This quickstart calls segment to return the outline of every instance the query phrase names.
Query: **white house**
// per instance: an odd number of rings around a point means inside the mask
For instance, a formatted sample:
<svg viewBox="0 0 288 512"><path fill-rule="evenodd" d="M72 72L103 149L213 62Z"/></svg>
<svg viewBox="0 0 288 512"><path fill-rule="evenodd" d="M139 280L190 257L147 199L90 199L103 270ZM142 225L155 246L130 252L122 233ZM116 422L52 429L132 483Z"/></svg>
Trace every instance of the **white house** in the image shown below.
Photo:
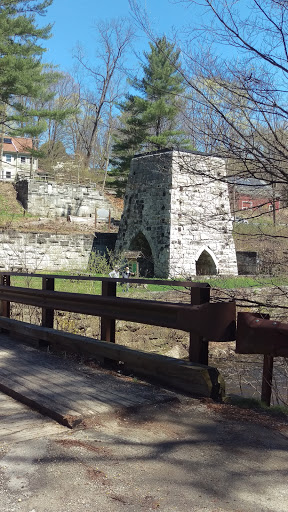
<svg viewBox="0 0 288 512"><path fill-rule="evenodd" d="M21 177L32 177L34 173L38 171L38 159L31 156L32 143L32 139L28 138L20 138L5 136L0 138L1 155L0 170L0 181L14 181L17 175Z"/></svg>

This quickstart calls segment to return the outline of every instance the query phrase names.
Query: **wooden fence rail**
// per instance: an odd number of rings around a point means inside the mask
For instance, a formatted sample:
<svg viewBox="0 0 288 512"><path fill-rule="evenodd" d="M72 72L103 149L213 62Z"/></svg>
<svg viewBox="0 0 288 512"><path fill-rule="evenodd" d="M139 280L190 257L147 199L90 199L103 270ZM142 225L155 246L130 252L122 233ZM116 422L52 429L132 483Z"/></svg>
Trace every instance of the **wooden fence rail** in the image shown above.
<svg viewBox="0 0 288 512"><path fill-rule="evenodd" d="M236 339L236 353L264 354L262 387L262 400L270 406L273 366L273 357L278 356L288 357L288 324L281 323L269 320L269 316L239 312L236 331L236 307L235 302L210 303L210 286L206 283L197 283L189 281L171 281L136 279L129 279L130 284L156 284L174 287L190 288L190 304L165 302L117 297L117 284L128 280L117 278L100 278L89 276L66 276L18 273L0 273L0 293L1 309L0 328L13 332L21 332L20 322L10 319L10 302L42 307L42 327L25 325L25 333L34 331L41 340L41 331L44 340L48 343L69 343L65 334L53 329L55 310L59 310L99 316L101 323L101 341L115 343L115 320L122 320L182 330L190 333L189 361L208 366L208 341L232 341ZM55 279L91 280L102 282L102 295L96 295L62 292L55 291ZM29 277L40 277L42 281L42 290L11 286L10 279L13 275ZM119 352L103 345L102 351L114 358L118 358ZM82 337L75 337L74 342L79 348L83 341ZM131 349L125 356L136 361L137 355L130 356ZM94 351L90 341L85 349ZM151 366L151 358L147 356L148 371ZM163 356L159 356L158 366ZM98 348L102 344L98 341Z"/></svg>
<svg viewBox="0 0 288 512"><path fill-rule="evenodd" d="M86 276L52 276L37 274L29 275L29 277L42 277L42 290L10 286L10 275L20 275L19 273L1 274L0 297L2 306L1 317L10 318L10 303L13 302L42 307L42 327L53 328L55 310L69 311L101 317L101 340L115 343L115 319L122 320L183 330L190 333L189 361L208 365L208 346L209 340L218 341L227 341L235 339L235 325L236 311L234 302L224 303L210 303L210 286L205 283L199 283L175 281L158 281L158 284L169 286L183 286L190 287L191 304L175 303L116 297L116 286L119 281L125 282L125 280L105 278L92 278L87 275L86 279L102 281L102 295L96 295L62 292L54 291L55 285L55 279L85 279ZM130 279L129 283L155 284L155 280L148 280Z"/></svg>
<svg viewBox="0 0 288 512"><path fill-rule="evenodd" d="M269 406L271 402L273 375L273 369L274 357L288 357L288 324L273 320L271 320L267 314L263 315L255 313L239 312L237 320L236 353L247 354L263 354L263 368L262 383L261 400Z"/></svg>

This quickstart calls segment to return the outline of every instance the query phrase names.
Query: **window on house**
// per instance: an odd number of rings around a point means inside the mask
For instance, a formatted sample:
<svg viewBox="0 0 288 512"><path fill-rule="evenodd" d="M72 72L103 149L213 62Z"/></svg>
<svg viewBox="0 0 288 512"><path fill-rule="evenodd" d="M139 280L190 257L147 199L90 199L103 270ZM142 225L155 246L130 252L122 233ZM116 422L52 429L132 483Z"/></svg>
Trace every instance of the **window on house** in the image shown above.
<svg viewBox="0 0 288 512"><path fill-rule="evenodd" d="M12 144L12 139L10 138L5 138L4 137L3 142L8 144Z"/></svg>
<svg viewBox="0 0 288 512"><path fill-rule="evenodd" d="M252 208L253 206L253 202L251 201L242 201L242 210Z"/></svg>
<svg viewBox="0 0 288 512"><path fill-rule="evenodd" d="M21 159L21 163L24 164L26 163L26 157L22 156L19 158Z"/></svg>
<svg viewBox="0 0 288 512"><path fill-rule="evenodd" d="M6 177L7 179L11 179L11 172L10 171L6 171Z"/></svg>
<svg viewBox="0 0 288 512"><path fill-rule="evenodd" d="M7 163L11 163L12 159L11 155L7 154L6 157L6 161Z"/></svg>

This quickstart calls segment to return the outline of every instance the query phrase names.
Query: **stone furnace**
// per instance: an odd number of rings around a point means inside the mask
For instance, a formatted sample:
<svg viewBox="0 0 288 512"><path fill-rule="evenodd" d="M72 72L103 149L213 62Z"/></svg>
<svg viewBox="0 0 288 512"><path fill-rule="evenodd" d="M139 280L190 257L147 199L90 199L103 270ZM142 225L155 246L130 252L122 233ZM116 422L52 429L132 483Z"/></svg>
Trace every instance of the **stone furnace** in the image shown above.
<svg viewBox="0 0 288 512"><path fill-rule="evenodd" d="M223 159L189 151L165 150L133 157L125 196L124 209L120 224L116 245L116 251L124 254L127 251L139 251L141 255L139 263L140 275L162 277L189 277L197 275L237 275L236 253L232 233L232 223L226 178L225 163Z"/></svg>

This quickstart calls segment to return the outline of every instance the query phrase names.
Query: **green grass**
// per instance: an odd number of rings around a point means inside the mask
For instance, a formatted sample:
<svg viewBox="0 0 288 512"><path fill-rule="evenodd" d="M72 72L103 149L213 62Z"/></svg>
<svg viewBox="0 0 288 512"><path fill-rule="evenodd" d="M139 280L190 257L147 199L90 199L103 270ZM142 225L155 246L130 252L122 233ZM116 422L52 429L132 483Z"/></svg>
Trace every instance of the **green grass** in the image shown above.
<svg viewBox="0 0 288 512"><path fill-rule="evenodd" d="M200 279L195 279L196 282L208 282L212 288L230 289L239 288L259 287L270 286L288 286L288 276L267 277L239 276L224 277L218 276L220 277L215 277Z"/></svg>
<svg viewBox="0 0 288 512"><path fill-rule="evenodd" d="M55 278L55 291L67 292L74 293L97 294L101 294L101 282L97 281L63 279L59 279ZM12 286L32 288L35 289L42 289L42 280L40 277L22 276L11 276L11 284ZM63 272L58 275L73 275L73 273L67 272ZM44 275L50 275L46 272L43 272ZM53 273L54 276L58 273ZM36 273L42 273L41 271Z"/></svg>
<svg viewBox="0 0 288 512"><path fill-rule="evenodd" d="M23 219L23 213L21 212L11 212L6 203L6 201L4 196L0 195L0 222L7 222L7 221Z"/></svg>
<svg viewBox="0 0 288 512"><path fill-rule="evenodd" d="M37 289L41 289L42 287L42 282L41 278L33 278L29 276L26 277L22 276L11 276L11 286L23 287Z"/></svg>
<svg viewBox="0 0 288 512"><path fill-rule="evenodd" d="M102 285L100 281L82 280L72 279L59 279L55 278L55 291L75 293L97 294L101 294L101 289ZM39 277L23 276L19 276L11 276L11 286L24 287L38 289L42 289L42 279ZM129 293L137 290L137 294L142 295L148 291L156 292L171 291L171 287L162 285L150 284L147 289L141 288L136 288L138 289L131 288ZM59 275L63 276L68 275L73 275L73 272L59 272ZM121 292L121 286L119 285L117 292ZM49 275L49 273L42 271L44 272L36 272L41 273ZM93 277L100 277L102 276L98 274ZM74 275L78 274L76 271ZM57 273L53 273L55 276ZM106 275L102 277L108 277Z"/></svg>
<svg viewBox="0 0 288 512"><path fill-rule="evenodd" d="M240 276L236 277L227 277L195 278L194 282L208 282L212 288L228 289L271 286L288 286L288 277L284 276L280 277L269 277L265 278L255 277ZM62 279L55 278L55 290L76 293L101 294L101 281L93 281ZM11 285L21 287L27 287L37 289L42 289L42 282L41 278L34 278L30 276L11 276ZM149 284L147 289L137 288L137 292L141 295L148 291L151 292L160 292L171 291L172 287L165 285ZM73 275L73 272L63 272L59 272L59 275L64 276ZM175 290L183 291L183 288L179 287L174 287ZM44 271L38 273L41 273L49 275L49 273ZM98 273L95 277L102 277ZM53 275L57 275L57 273L53 273ZM78 274L76 271L74 275Z"/></svg>
<svg viewBox="0 0 288 512"><path fill-rule="evenodd" d="M224 400L226 404L233 405L244 409L248 409L255 410L259 412L263 412L272 416L276 417L280 417L287 420L288 418L288 406L284 405L283 406L277 405L273 406L273 405L269 407L261 401L254 398L247 398L239 396L229 396Z"/></svg>
<svg viewBox="0 0 288 512"><path fill-rule="evenodd" d="M244 235L268 235L272 236L283 235L287 235L288 229L287 225L283 223L278 224L274 225L272 218L260 218L258 219L249 219L248 223L235 223L233 227L233 233L237 235L237 234Z"/></svg>
<svg viewBox="0 0 288 512"><path fill-rule="evenodd" d="M3 181L0 185L0 225L2 225L16 221L23 220L24 216L24 209L16 199L16 193L12 184L10 183L3 183ZM26 212L25 217L33 217L27 213Z"/></svg>

